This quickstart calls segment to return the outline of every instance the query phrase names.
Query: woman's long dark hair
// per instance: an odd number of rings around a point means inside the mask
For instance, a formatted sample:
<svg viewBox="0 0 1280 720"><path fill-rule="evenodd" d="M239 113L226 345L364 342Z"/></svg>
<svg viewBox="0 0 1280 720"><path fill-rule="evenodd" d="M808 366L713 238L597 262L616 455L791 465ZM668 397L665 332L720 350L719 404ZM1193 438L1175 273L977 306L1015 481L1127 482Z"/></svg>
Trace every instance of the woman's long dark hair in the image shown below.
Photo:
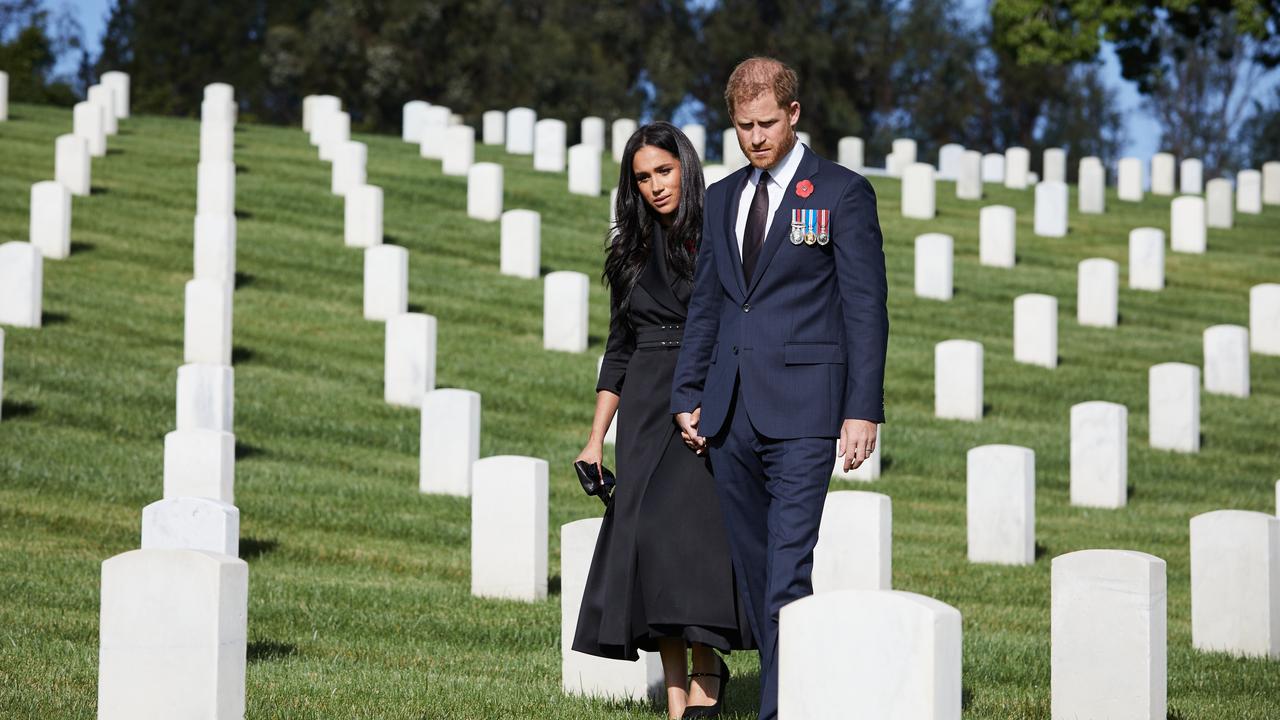
<svg viewBox="0 0 1280 720"><path fill-rule="evenodd" d="M658 215L641 196L633 169L633 156L643 146L653 146L669 152L679 160L681 170L680 199L674 222L665 231L665 250L668 266L677 277L692 279L697 248L701 240L704 185L702 167L695 149L683 132L669 122L659 121L641 126L628 140L621 163L615 210L616 220L609 233L603 279L610 285L615 299L615 315L620 316L625 325L632 291L649 258L654 225L658 222Z"/></svg>

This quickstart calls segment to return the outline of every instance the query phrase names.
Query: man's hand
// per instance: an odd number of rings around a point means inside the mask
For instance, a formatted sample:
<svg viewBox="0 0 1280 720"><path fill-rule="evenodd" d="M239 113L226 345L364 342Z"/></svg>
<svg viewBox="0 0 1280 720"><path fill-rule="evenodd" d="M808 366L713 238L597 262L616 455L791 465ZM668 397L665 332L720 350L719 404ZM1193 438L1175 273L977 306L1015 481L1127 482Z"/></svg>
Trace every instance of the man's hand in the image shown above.
<svg viewBox="0 0 1280 720"><path fill-rule="evenodd" d="M706 440L698 434L698 428L701 410L700 406L692 412L679 413L675 415L675 422L681 430L682 438L687 446L700 456L705 452Z"/></svg>
<svg viewBox="0 0 1280 720"><path fill-rule="evenodd" d="M856 419L846 419L842 425L838 450L838 454L844 457L843 471L848 472L859 467L874 450L877 436L877 424L869 421Z"/></svg>

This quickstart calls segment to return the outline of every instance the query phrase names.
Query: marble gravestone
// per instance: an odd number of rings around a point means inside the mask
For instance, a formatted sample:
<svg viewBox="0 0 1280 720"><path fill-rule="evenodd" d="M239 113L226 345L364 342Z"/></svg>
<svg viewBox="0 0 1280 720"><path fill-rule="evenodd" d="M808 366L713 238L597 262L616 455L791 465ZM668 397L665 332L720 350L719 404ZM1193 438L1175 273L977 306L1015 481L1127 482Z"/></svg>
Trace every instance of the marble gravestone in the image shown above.
<svg viewBox="0 0 1280 720"><path fill-rule="evenodd" d="M938 233L927 233L916 238L915 247L914 290L918 297L947 301L953 297L953 237Z"/></svg>
<svg viewBox="0 0 1280 720"><path fill-rule="evenodd" d="M1170 214L1171 218L1170 249L1175 252L1202 254L1206 252L1207 241L1206 202L1203 197L1188 195L1176 197L1171 203Z"/></svg>
<svg viewBox="0 0 1280 720"><path fill-rule="evenodd" d="M1207 182L1205 195L1206 211L1206 225L1211 228L1228 229L1233 228L1233 191L1230 181L1223 178L1217 178Z"/></svg>
<svg viewBox="0 0 1280 720"><path fill-rule="evenodd" d="M1077 320L1080 325L1096 327L1115 327L1118 323L1119 264L1114 261L1104 258L1089 258L1078 263Z"/></svg>
<svg viewBox="0 0 1280 720"><path fill-rule="evenodd" d="M1236 656L1280 659L1280 519L1272 514L1234 510L1218 510L1194 516L1190 522L1192 644L1199 651L1230 653Z"/></svg>
<svg viewBox="0 0 1280 720"><path fill-rule="evenodd" d="M1140 202L1143 198L1143 168L1141 159L1134 157L1121 158L1118 164L1117 175L1117 196L1120 201Z"/></svg>
<svg viewBox="0 0 1280 720"><path fill-rule="evenodd" d="M500 265L500 274L529 279L538 279L540 272L541 225L539 212L522 209L513 209L503 213L501 218Z"/></svg>
<svg viewBox="0 0 1280 720"><path fill-rule="evenodd" d="M76 104L73 109L73 134L86 140L91 157L105 157L107 144L104 123L104 109L101 105L87 101Z"/></svg>
<svg viewBox="0 0 1280 720"><path fill-rule="evenodd" d="M184 339L184 362L231 366L232 344L232 285L223 281L195 279L187 282L185 288Z"/></svg>
<svg viewBox="0 0 1280 720"><path fill-rule="evenodd" d="M750 164L739 144L736 131L733 127L723 130L721 139L722 149L722 164L731 171Z"/></svg>
<svg viewBox="0 0 1280 720"><path fill-rule="evenodd" d="M1056 298L1049 295L1032 293L1018 296L1014 302L1014 358L1016 362L1037 365L1051 369L1056 368L1058 363L1058 324L1057 320L1058 304Z"/></svg>
<svg viewBox="0 0 1280 720"><path fill-rule="evenodd" d="M426 118L426 112L431 104L420 100L412 100L405 103L402 107L402 141L415 144L421 145Z"/></svg>
<svg viewBox="0 0 1280 720"><path fill-rule="evenodd" d="M1127 505L1128 434L1128 413L1125 405L1101 401L1089 401L1073 405L1070 412L1070 503L1076 506L1104 508L1119 508Z"/></svg>
<svg viewBox="0 0 1280 720"><path fill-rule="evenodd" d="M234 505L235 436L228 432L202 429L172 431L165 435L163 467L163 498L187 497L205 497Z"/></svg>
<svg viewBox="0 0 1280 720"><path fill-rule="evenodd" d="M1016 260L1016 212L1012 207L1001 205L994 205L981 208L979 215L979 258L982 265L1007 268L1014 267Z"/></svg>
<svg viewBox="0 0 1280 720"><path fill-rule="evenodd" d="M74 134L66 134L58 137L55 144L55 180L66 187L75 196L88 196L91 191L91 159L86 139Z"/></svg>
<svg viewBox="0 0 1280 720"><path fill-rule="evenodd" d="M1179 168L1179 193L1185 195L1200 195L1203 191L1203 164L1201 160L1194 158L1189 158L1182 161Z"/></svg>
<svg viewBox="0 0 1280 720"><path fill-rule="evenodd" d="M503 166L496 163L483 162L472 165L468 171L467 210L468 217L489 222L500 220L503 208Z"/></svg>
<svg viewBox="0 0 1280 720"><path fill-rule="evenodd" d="M335 151L331 171L331 194L344 197L351 190L366 184L367 174L367 147L364 143L349 141L339 145Z"/></svg>
<svg viewBox="0 0 1280 720"><path fill-rule="evenodd" d="M1262 213L1263 200L1262 173L1254 169L1240 170L1236 176L1237 187L1236 200L1236 211L1243 214L1258 214Z"/></svg>
<svg viewBox="0 0 1280 720"><path fill-rule="evenodd" d="M350 117L348 113L338 110L321 114L318 120L320 124L318 135L318 156L321 160L332 162L337 149L341 144L350 141ZM424 137L430 137L428 130L424 129ZM422 147L426 147L425 139Z"/></svg>
<svg viewBox="0 0 1280 720"><path fill-rule="evenodd" d="M812 581L814 593L853 589L868 590L891 590L892 562L892 518L891 499L885 494L857 491L836 491L828 493L826 497L816 546L813 551Z"/></svg>
<svg viewBox="0 0 1280 720"><path fill-rule="evenodd" d="M69 189L56 181L42 181L32 185L30 193L29 242L39 250L45 259L66 259L71 253L71 224L72 196Z"/></svg>
<svg viewBox="0 0 1280 720"><path fill-rule="evenodd" d="M1271 205L1280 205L1280 161L1271 161L1263 164L1262 169L1262 199L1264 204Z"/></svg>
<svg viewBox="0 0 1280 720"><path fill-rule="evenodd" d="M87 101L97 104L103 108L103 130L107 136L113 136L118 134L118 120L114 105L115 99L111 89L99 84L90 86L87 90Z"/></svg>
<svg viewBox="0 0 1280 720"><path fill-rule="evenodd" d="M860 172L864 166L864 141L858 137L849 136L840 138L837 147L838 164L856 172Z"/></svg>
<svg viewBox="0 0 1280 720"><path fill-rule="evenodd" d="M471 523L471 595L479 597L537 602L547 596L548 572L548 464L545 460L518 456L494 456L475 461L472 472Z"/></svg>
<svg viewBox="0 0 1280 720"><path fill-rule="evenodd" d="M939 148L938 177L942 179L955 180L960 176L960 163L965 151L964 146L956 143L946 143Z"/></svg>
<svg viewBox="0 0 1280 720"><path fill-rule="evenodd" d="M579 144L593 147L597 154L603 153L606 146L605 141L606 125L602 118L594 116L588 116L581 119L579 125Z"/></svg>
<svg viewBox="0 0 1280 720"><path fill-rule="evenodd" d="M1161 152L1154 155L1151 160L1151 191L1153 195L1171 196L1175 194L1175 169L1176 163L1173 155Z"/></svg>
<svg viewBox="0 0 1280 720"><path fill-rule="evenodd" d="M194 278L198 280L212 280L234 287L236 275L236 254L237 226L235 216L226 214L198 215L194 218Z"/></svg>
<svg viewBox="0 0 1280 720"><path fill-rule="evenodd" d="M39 328L42 324L43 275L43 260L40 250L28 242L7 242L0 245L0 324L18 327Z"/></svg>
<svg viewBox="0 0 1280 720"><path fill-rule="evenodd" d="M420 408L424 394L435 389L437 333L437 319L433 316L421 313L404 313L392 317L386 323L384 354L384 401L389 404L410 407Z"/></svg>
<svg viewBox="0 0 1280 720"><path fill-rule="evenodd" d="M1100 214L1105 212L1106 190L1106 169L1098 157L1085 157L1080 162L1078 172L1078 211L1083 214Z"/></svg>
<svg viewBox="0 0 1280 720"><path fill-rule="evenodd" d="M911 163L902 169L902 213L903 217L930 220L936 215L935 203L935 180L933 167L925 163Z"/></svg>
<svg viewBox="0 0 1280 720"><path fill-rule="evenodd" d="M567 131L566 124L561 120L545 118L537 121L535 125L535 134L533 160L533 168L538 171L549 172L564 172L566 165L566 139Z"/></svg>
<svg viewBox="0 0 1280 720"><path fill-rule="evenodd" d="M806 720L812 718L874 718L924 720L960 720L962 700L962 625L960 611L937 600L913 593L891 590L841 590L816 594L794 601L781 609L778 646L779 720Z"/></svg>
<svg viewBox="0 0 1280 720"><path fill-rule="evenodd" d="M1261 355L1280 356L1280 283L1265 283L1253 286L1250 290L1249 316L1250 320L1249 334L1251 351Z"/></svg>
<svg viewBox="0 0 1280 720"><path fill-rule="evenodd" d="M1011 147L1006 150L1005 159L1004 182L1006 187L1010 189L1025 189L1029 186L1030 160L1030 153L1028 149L1021 147Z"/></svg>
<svg viewBox="0 0 1280 720"><path fill-rule="evenodd" d="M601 191L601 151L593 145L581 144L570 148L568 152L568 190L572 194L594 197L599 196Z"/></svg>
<svg viewBox="0 0 1280 720"><path fill-rule="evenodd" d="M1223 324L1209 327L1203 332L1203 367L1204 389L1206 393L1246 398L1250 396L1249 328L1236 325Z"/></svg>
<svg viewBox="0 0 1280 720"><path fill-rule="evenodd" d="M482 118L482 143L486 145L505 145L506 114L498 110L491 110L483 113Z"/></svg>
<svg viewBox="0 0 1280 720"><path fill-rule="evenodd" d="M967 454L967 545L969 562L1014 565L1030 565L1035 561L1035 454L1031 449L1012 445L986 445L970 449Z"/></svg>
<svg viewBox="0 0 1280 720"><path fill-rule="evenodd" d="M1051 720L1078 720L1082 718L1124 718L1128 720L1167 720L1167 623L1166 564L1162 559L1145 553L1124 550L1094 549L1069 553L1053 558L1051 574Z"/></svg>
<svg viewBox="0 0 1280 720"><path fill-rule="evenodd" d="M396 316L407 312L408 300L408 271L409 253L405 247L379 244L364 249L363 296L363 316L366 320L387 321Z"/></svg>
<svg viewBox="0 0 1280 720"><path fill-rule="evenodd" d="M618 118L611 124L611 152L614 162L621 162L625 153L626 144L638 128L637 122L630 118Z"/></svg>
<svg viewBox="0 0 1280 720"><path fill-rule="evenodd" d="M0 421L3 417L4 377L4 344L5 338L4 329L0 326Z"/></svg>
<svg viewBox="0 0 1280 720"><path fill-rule="evenodd" d="M914 139L906 138L897 138L892 141L891 152L886 159L886 170L891 177L900 177L907 166L917 162L917 144Z"/></svg>
<svg viewBox="0 0 1280 720"><path fill-rule="evenodd" d="M197 195L196 214L201 215L235 215L236 169L233 163L226 161L199 162L197 169Z"/></svg>
<svg viewBox="0 0 1280 720"><path fill-rule="evenodd" d="M383 191L381 187L369 185L362 185L351 189L347 192L344 203L344 245L348 247L369 248L382 244L383 238Z"/></svg>
<svg viewBox="0 0 1280 720"><path fill-rule="evenodd" d="M506 129L505 133L506 153L516 155L532 155L534 151L534 138L537 116L534 110L526 107L517 107L508 111L506 115Z"/></svg>
<svg viewBox="0 0 1280 720"><path fill-rule="evenodd" d="M983 184L981 171L982 155L976 150L966 150L960 158L958 174L956 182L956 198L966 200L981 200L983 196Z"/></svg>
<svg viewBox="0 0 1280 720"><path fill-rule="evenodd" d="M997 153L990 153L982 156L981 175L983 183L1003 183L1005 176L1005 155Z"/></svg>
<svg viewBox="0 0 1280 720"><path fill-rule="evenodd" d="M1034 230L1036 235L1044 237L1065 237L1068 230L1068 188L1063 182L1041 182L1035 185Z"/></svg>
<svg viewBox="0 0 1280 720"><path fill-rule="evenodd" d="M547 274L544 281L543 349L576 353L585 352L588 344L588 301L590 280L586 274L571 271L558 271Z"/></svg>
<svg viewBox="0 0 1280 720"><path fill-rule="evenodd" d="M422 401L421 416L419 492L430 494L442 494L466 497L471 495L473 465L479 458L481 423L481 397L479 393L461 389L438 389L426 393Z"/></svg>
<svg viewBox="0 0 1280 720"><path fill-rule="evenodd" d="M1149 443L1152 448L1187 453L1198 453L1200 448L1200 368L1188 364L1171 362L1152 366L1149 371Z"/></svg>
<svg viewBox="0 0 1280 720"><path fill-rule="evenodd" d="M438 105L429 106L424 112L421 129L421 141L419 145L419 153L422 158L443 161L448 143L447 133L451 125L452 113L450 108Z"/></svg>
<svg viewBox="0 0 1280 720"><path fill-rule="evenodd" d="M176 404L176 429L180 431L187 430L210 430L229 433L233 432L234 416L234 370L230 366L192 363L179 366L177 373Z"/></svg>
<svg viewBox="0 0 1280 720"><path fill-rule="evenodd" d="M8 73L0 70L0 121L7 121L9 115L8 111L9 91L9 78Z"/></svg>
<svg viewBox="0 0 1280 720"><path fill-rule="evenodd" d="M1048 148L1043 151L1042 162L1043 177L1041 181L1067 183L1066 169L1067 155L1065 148Z"/></svg>
<svg viewBox="0 0 1280 720"><path fill-rule="evenodd" d="M983 414L983 347L979 342L958 339L939 342L935 347L935 416L939 418L975 421L981 421Z"/></svg>
<svg viewBox="0 0 1280 720"><path fill-rule="evenodd" d="M200 550L138 549L112 557L102 563L97 696L98 720L138 720L146 718L206 718L210 720L242 720L245 716L245 680L247 656L248 564L239 558Z"/></svg>
<svg viewBox="0 0 1280 720"><path fill-rule="evenodd" d="M453 125L443 129L444 143L442 155L442 174L449 176L465 177L474 163L475 141L475 132L472 127L465 125Z"/></svg>
<svg viewBox="0 0 1280 720"><path fill-rule="evenodd" d="M163 498L143 508L140 547L146 549L202 550L238 558L239 534L239 510L230 504L208 498L192 497Z"/></svg>
<svg viewBox="0 0 1280 720"><path fill-rule="evenodd" d="M1149 227L1140 227L1129 231L1129 288L1136 289L1158 291L1164 289L1165 243L1165 235L1161 229Z"/></svg>

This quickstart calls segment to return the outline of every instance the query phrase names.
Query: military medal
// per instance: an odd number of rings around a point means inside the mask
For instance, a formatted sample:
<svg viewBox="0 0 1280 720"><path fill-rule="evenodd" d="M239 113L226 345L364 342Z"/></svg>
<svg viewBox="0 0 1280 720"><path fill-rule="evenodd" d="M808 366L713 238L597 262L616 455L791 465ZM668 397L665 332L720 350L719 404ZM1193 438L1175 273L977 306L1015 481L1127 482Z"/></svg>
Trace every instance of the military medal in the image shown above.
<svg viewBox="0 0 1280 720"><path fill-rule="evenodd" d="M817 244L824 246L830 242L829 215L829 210L823 209L818 211Z"/></svg>
<svg viewBox="0 0 1280 720"><path fill-rule="evenodd" d="M808 209L804 211L805 215L805 230L804 241L806 245L813 246L817 241L817 210Z"/></svg>
<svg viewBox="0 0 1280 720"><path fill-rule="evenodd" d="M802 209L794 209L792 213L790 235L791 244L798 245L804 242L805 224L804 215L805 211Z"/></svg>

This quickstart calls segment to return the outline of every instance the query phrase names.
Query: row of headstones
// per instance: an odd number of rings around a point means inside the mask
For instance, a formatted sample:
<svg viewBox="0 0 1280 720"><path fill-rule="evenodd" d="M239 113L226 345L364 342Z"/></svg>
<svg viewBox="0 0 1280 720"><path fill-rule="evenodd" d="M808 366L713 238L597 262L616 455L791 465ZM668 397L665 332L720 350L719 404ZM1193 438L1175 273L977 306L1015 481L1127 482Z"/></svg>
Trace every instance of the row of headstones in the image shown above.
<svg viewBox="0 0 1280 720"><path fill-rule="evenodd" d="M233 132L236 114L232 87L219 82L206 87L202 108L194 252L195 279L186 283L184 309L184 363L177 372L176 429L164 436L163 497L142 509L141 548L103 562L99 683L99 717L128 718L165 714L238 717L244 713L247 648L248 565L238 557L240 514L234 499L235 438L233 433L234 373L231 363L231 325L235 256Z"/></svg>

